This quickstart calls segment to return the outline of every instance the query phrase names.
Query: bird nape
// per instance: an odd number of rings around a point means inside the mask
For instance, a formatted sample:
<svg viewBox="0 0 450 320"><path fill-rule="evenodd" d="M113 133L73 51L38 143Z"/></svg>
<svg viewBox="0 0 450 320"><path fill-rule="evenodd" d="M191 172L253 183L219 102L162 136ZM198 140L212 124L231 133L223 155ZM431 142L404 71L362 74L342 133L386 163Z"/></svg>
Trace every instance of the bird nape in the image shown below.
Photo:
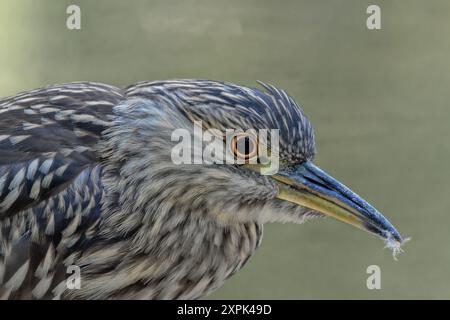
<svg viewBox="0 0 450 320"><path fill-rule="evenodd" d="M224 281L242 267L260 244L264 224L270 222L287 222L300 223L314 216L330 216L381 237L397 251L402 241L400 234L378 211L349 189L311 163L315 154L314 134L311 124L295 101L283 91L262 83L263 90L223 82L200 80L173 80L137 83L124 89L98 83L80 82L57 85L26 92L0 100L0 298L9 299L191 299L200 297L220 287ZM193 134L193 123L201 122L204 127L215 131L240 130L244 133L232 138L230 148L221 134L215 137L225 153L244 157L244 163L212 163L204 164L174 163L172 153L177 143L171 136L179 128ZM252 130L276 130L279 136L277 145L266 142L266 148L278 154L279 168L275 174L261 174L264 164L257 152L264 142L251 134ZM238 148L238 141L244 141L244 148Z"/></svg>

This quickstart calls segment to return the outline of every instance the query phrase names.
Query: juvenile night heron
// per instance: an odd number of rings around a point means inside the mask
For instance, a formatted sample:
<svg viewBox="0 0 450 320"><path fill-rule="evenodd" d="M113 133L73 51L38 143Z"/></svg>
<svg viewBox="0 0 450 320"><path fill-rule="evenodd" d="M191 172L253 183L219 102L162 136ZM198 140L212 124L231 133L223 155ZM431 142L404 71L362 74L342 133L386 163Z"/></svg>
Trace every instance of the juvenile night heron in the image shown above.
<svg viewBox="0 0 450 320"><path fill-rule="evenodd" d="M330 216L377 235L397 249L403 240L398 232L379 212L350 190L312 164L315 148L312 126L295 101L282 90L263 84L264 91L223 82L196 80L144 82L122 89L100 83L80 82L52 86L23 93L0 101L0 294L2 298L71 299L188 299L197 298L221 286L225 280L241 268L261 243L264 222L303 222L309 217L320 215ZM279 172L273 175L262 175L256 168L264 164L203 165L175 164L171 160L171 150L176 142L171 140L171 133L178 128L193 130L193 121L201 121L205 127L224 131L228 129L279 129ZM80 288L67 286L68 268L72 266L80 267ZM244 153L257 147L258 139L247 139Z"/></svg>

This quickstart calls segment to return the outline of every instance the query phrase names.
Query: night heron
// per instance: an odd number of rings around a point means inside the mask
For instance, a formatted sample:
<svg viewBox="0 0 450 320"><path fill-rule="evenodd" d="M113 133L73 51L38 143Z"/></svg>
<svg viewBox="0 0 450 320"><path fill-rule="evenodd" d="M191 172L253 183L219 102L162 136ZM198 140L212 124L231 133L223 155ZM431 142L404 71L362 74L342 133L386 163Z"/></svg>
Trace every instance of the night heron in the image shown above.
<svg viewBox="0 0 450 320"><path fill-rule="evenodd" d="M263 90L214 81L196 80L141 82L123 89L99 83L81 82L50 86L0 100L0 293L2 298L147 299L190 299L200 297L221 286L223 282L242 267L261 243L264 222L289 222L300 223L313 216L324 215L333 217L381 237L397 251L403 239L393 226L374 208L346 187L312 164L315 148L312 126L295 101L283 91L262 83ZM256 169L265 165L257 161L253 164L175 164L170 155L176 142L170 136L178 128L193 130L193 121L201 121L203 126L224 132L228 129L279 129L279 171L271 175L264 175ZM245 147L240 153L254 153L260 140L244 135ZM70 287L67 281L70 267L79 268L79 287ZM238 152L233 148L224 152Z"/></svg>

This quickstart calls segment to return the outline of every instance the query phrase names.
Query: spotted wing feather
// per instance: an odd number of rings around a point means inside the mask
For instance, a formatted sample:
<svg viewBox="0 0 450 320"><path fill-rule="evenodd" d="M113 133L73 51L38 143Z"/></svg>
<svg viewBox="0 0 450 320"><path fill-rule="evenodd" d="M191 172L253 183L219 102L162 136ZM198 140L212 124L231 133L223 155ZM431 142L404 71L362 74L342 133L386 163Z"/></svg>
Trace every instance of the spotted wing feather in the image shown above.
<svg viewBox="0 0 450 320"><path fill-rule="evenodd" d="M57 283L56 260L66 258L73 248L92 236L99 215L102 192L100 182L101 167L96 147L103 131L111 125L113 107L123 100L122 90L111 86L97 83L80 82L60 85L39 89L0 100L0 298L46 298L51 290L56 295L54 287Z"/></svg>

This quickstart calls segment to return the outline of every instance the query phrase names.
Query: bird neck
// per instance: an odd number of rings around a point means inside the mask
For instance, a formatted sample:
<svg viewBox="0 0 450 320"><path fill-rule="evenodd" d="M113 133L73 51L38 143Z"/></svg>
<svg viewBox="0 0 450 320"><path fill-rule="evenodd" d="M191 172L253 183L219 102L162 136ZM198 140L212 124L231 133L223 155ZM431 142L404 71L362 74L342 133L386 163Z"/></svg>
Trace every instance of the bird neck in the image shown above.
<svg viewBox="0 0 450 320"><path fill-rule="evenodd" d="M111 265L114 269L114 277L127 279L127 288L114 288L108 287L104 289L113 292L119 291L131 298L182 299L195 299L220 287L226 279L242 268L258 247L262 238L263 226L256 222L219 224L207 214L199 212L177 212L176 208L168 209L165 214L152 208L143 207L138 210L131 210L126 214L122 211L112 211L107 214L100 229L104 241L98 245L100 256L111 251ZM84 284L87 291L90 285L89 278ZM105 279L105 283L116 284L116 282ZM106 258L98 261L104 266ZM105 291L105 298L113 297ZM97 269L92 263L88 268ZM99 285L96 280L92 285ZM171 288L179 288L176 290L168 290Z"/></svg>

